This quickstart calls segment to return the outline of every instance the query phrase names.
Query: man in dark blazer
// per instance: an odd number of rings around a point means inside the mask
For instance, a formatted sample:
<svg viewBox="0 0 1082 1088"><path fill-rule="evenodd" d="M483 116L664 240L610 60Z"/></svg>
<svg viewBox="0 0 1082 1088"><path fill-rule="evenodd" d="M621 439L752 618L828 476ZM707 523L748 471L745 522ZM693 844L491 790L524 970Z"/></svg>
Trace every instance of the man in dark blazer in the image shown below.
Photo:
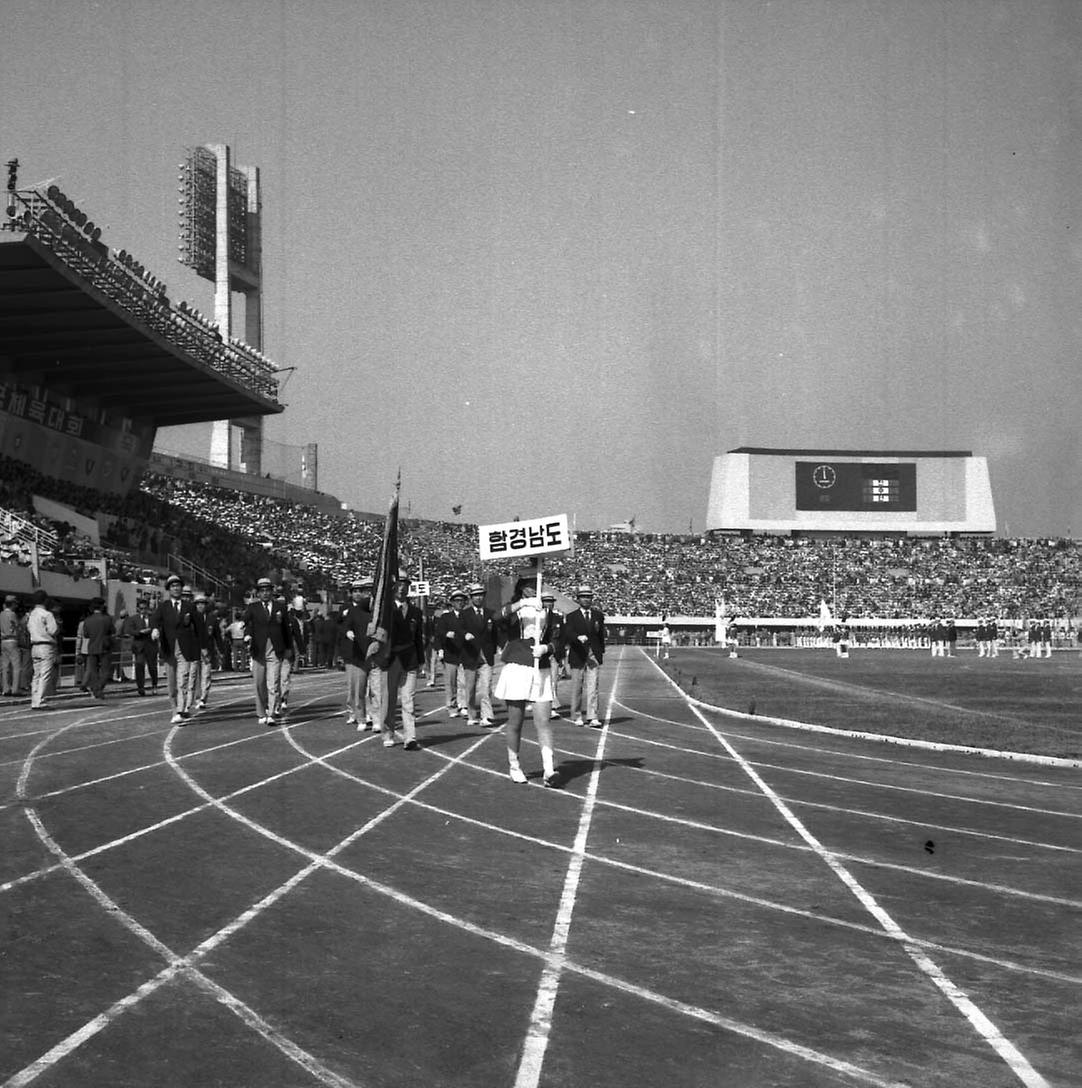
<svg viewBox="0 0 1082 1088"><path fill-rule="evenodd" d="M131 639L133 663L138 696L146 696L146 680L149 673L152 691L156 693L158 680L157 667L157 656L154 643L151 637L151 622L149 604L145 598L140 598L137 602L135 613L125 617L122 626L122 634Z"/></svg>
<svg viewBox="0 0 1082 1088"><path fill-rule="evenodd" d="M453 718L460 715L467 717L468 713L465 703L461 670L463 642L460 615L468 599L466 592L456 588L450 595L450 608L436 617L435 628L437 655L442 664L446 702L449 717Z"/></svg>
<svg viewBox="0 0 1082 1088"><path fill-rule="evenodd" d="M184 725L190 716L190 697L198 655L189 656L178 644L178 633L183 626L183 617L191 611L191 604L182 599L183 582L177 575L170 575L166 580L165 587L167 596L160 601L153 614L151 636L158 647L161 661L165 667L168 692L173 709L171 724ZM193 650L189 644L189 654Z"/></svg>
<svg viewBox="0 0 1082 1088"><path fill-rule="evenodd" d="M571 715L573 724L584 726L586 717L591 728L603 727L598 715L598 684L599 670L604 658L606 637L604 613L593 606L594 595L590 585L580 585L575 594L580 608L571 611L564 618L563 642L566 648L571 675Z"/></svg>
<svg viewBox="0 0 1082 1088"><path fill-rule="evenodd" d="M115 632L113 618L106 612L105 603L99 596L90 601L90 614L83 622L84 637L86 641L86 662L85 685L94 699L103 701L105 685L111 674L111 653Z"/></svg>
<svg viewBox="0 0 1082 1088"><path fill-rule="evenodd" d="M395 607L390 634L389 658L386 668L375 666L372 673L379 681L381 720L384 747L393 747L396 742L394 723L396 704L401 704L402 734L405 751L415 751L420 748L416 738L416 718L414 702L418 673L424 661L424 618L420 609L407 598L410 581L408 574L400 573L395 585Z"/></svg>
<svg viewBox="0 0 1082 1088"><path fill-rule="evenodd" d="M378 693L373 684L370 690L370 675L373 665L367 654L371 640L368 632L372 619L371 605L372 579L358 578L350 586L351 601L339 612L342 632L342 649L346 678L346 725L353 725L360 731L370 728L376 730L379 717ZM336 622L329 618L328 623Z"/></svg>
<svg viewBox="0 0 1082 1088"><path fill-rule="evenodd" d="M258 722L262 725L273 726L281 721L277 713L281 697L281 668L286 652L291 647L289 626L284 602L275 600L273 582L265 577L258 580L256 589L257 599L248 605L243 615L245 642L250 653Z"/></svg>
<svg viewBox="0 0 1082 1088"><path fill-rule="evenodd" d="M547 588L542 590L541 603L548 615L545 627L550 627L553 633L552 640L557 652L550 657L550 680L552 688L552 705L550 713L551 718L560 718L559 707L558 682L566 661L566 646L563 633L564 619L563 613L556 609L556 596L553 590Z"/></svg>
<svg viewBox="0 0 1082 1088"><path fill-rule="evenodd" d="M484 607L486 592L482 583L473 583L468 589L470 603L458 614L462 633L461 667L464 677L464 702L467 715L467 724L490 726L494 725L491 699L492 679L496 648L495 614Z"/></svg>

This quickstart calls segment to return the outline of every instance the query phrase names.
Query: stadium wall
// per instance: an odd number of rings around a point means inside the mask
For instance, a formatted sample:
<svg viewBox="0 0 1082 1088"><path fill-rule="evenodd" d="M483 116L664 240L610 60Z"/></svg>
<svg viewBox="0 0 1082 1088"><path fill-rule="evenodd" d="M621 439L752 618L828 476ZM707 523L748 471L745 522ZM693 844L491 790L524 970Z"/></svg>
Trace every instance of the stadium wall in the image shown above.
<svg viewBox="0 0 1082 1088"><path fill-rule="evenodd" d="M775 450L739 448L714 459L706 524L706 530L790 534L813 533L924 535L949 533L986 534L995 532L996 522L987 461L968 452L803 450Z"/></svg>

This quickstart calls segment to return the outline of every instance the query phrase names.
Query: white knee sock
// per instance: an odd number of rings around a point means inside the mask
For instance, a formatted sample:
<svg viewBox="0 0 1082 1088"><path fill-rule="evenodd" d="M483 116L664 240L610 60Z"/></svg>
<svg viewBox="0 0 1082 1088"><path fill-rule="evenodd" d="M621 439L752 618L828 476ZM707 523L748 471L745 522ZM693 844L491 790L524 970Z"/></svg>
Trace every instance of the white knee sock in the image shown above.
<svg viewBox="0 0 1082 1088"><path fill-rule="evenodd" d="M541 746L541 752L544 774L547 776L553 774L555 770L553 749L551 747Z"/></svg>

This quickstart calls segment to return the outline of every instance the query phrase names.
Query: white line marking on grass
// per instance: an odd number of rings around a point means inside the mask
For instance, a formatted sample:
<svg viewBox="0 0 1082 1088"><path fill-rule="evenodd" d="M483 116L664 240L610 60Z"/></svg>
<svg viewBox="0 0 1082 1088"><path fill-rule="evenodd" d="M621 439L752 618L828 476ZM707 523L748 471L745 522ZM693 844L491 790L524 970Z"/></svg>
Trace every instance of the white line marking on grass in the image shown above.
<svg viewBox="0 0 1082 1088"><path fill-rule="evenodd" d="M712 726L696 706L691 707L751 779L771 801L782 816L887 932L894 936L910 958L955 1007L1027 1088L1050 1088L1047 1081L1032 1066L1022 1053L1008 1040L982 1011L908 935L905 931L841 863L838 857L826 848L803 824L782 799L727 740L721 733ZM674 689L676 684L655 664L657 670Z"/></svg>
<svg viewBox="0 0 1082 1088"><path fill-rule="evenodd" d="M596 801L608 729L611 722L612 701L618 682L622 657L617 663L604 726L599 737L593 759L593 765L567 870L549 946L549 957L542 973L515 1082L515 1088L534 1088L538 1085L552 1027L552 1016L563 970L572 917L586 854L586 846Z"/></svg>

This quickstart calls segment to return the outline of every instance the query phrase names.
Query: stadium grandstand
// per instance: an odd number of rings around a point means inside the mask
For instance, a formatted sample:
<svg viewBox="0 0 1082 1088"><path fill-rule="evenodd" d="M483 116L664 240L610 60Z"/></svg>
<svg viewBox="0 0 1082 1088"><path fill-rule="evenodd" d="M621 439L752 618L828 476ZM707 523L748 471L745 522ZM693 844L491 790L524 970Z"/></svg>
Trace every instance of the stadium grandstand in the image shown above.
<svg viewBox="0 0 1082 1088"><path fill-rule="evenodd" d="M44 191L11 189L0 237L0 592L26 597L39 586L62 604L69 638L82 603L102 595L116 614L132 611L139 596L156 597L165 573L173 570L229 608L240 606L257 578L268 574L325 610L341 599L350 578L375 569L384 518L346 509L337 500L296 482L153 451L157 428L179 423L262 417L279 412L277 368L261 351L229 336L187 303L172 300L165 285L130 254L108 248L92 220L53 185ZM948 616L963 629L985 615L1017 627L1036 616L1055 619L1059 646L1073 645L1080 608L1082 553L1073 539L997 539L986 464L966 451L930 452L738 449L716 461L705 535L645 534L631 520L605 531L577 533L575 553L547 561L546 576L566 600L577 583L590 582L616 639L641 640L664 621L680 639L716 639L722 617L737 617L746 637L783 641L820 626L823 606L871 636ZM514 574L512 563L479 563L476 526L406 518L399 533L402 562L413 575L430 583L432 608L455 586Z"/></svg>

